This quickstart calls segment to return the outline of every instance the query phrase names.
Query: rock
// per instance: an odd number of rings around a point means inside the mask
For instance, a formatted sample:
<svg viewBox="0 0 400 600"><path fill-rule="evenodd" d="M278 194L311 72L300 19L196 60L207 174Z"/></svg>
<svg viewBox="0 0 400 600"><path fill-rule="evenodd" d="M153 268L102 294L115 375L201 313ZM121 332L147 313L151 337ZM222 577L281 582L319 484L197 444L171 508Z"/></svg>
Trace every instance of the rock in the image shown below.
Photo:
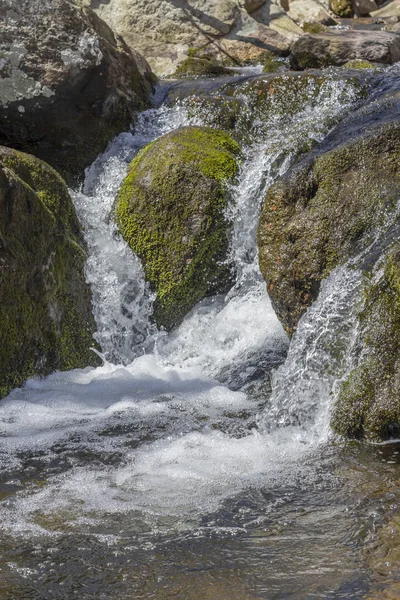
<svg viewBox="0 0 400 600"><path fill-rule="evenodd" d="M261 272L268 283L268 290L277 314L289 335L293 332L300 317L318 295L321 280L328 276L333 268L347 260L357 250L357 242L368 229L377 224L392 197L400 193L400 177L398 152L400 152L400 127L396 124L372 128L353 141L343 143L331 150L306 159L273 185L268 192L261 216L258 234L258 241Z"/></svg>
<svg viewBox="0 0 400 600"><path fill-rule="evenodd" d="M366 16L370 14L378 9L378 7L374 0L353 0L354 4L354 10L356 14L356 15L361 17Z"/></svg>
<svg viewBox="0 0 400 600"><path fill-rule="evenodd" d="M257 0L247 2L235 0L133 0L127 2L120 0L109 0L105 3L94 0L79 0L88 4L117 32L122 35L130 47L138 50L143 54L156 74L164 76L172 75L186 58L191 49L202 49L207 54L220 62L239 63L257 59L258 55L266 50L280 54L289 50L288 39L269 28L270 12L278 8L274 5ZM257 5L256 20L248 13ZM268 17L267 22L263 21L264 12Z"/></svg>
<svg viewBox="0 0 400 600"><path fill-rule="evenodd" d="M0 87L0 143L32 153L51 164L71 182L83 175L83 171L105 147L110 139L129 126L137 111L144 108L149 101L153 78L149 68L142 57L134 56L122 39L116 38L108 26L92 10L78 8L66 0L8 0L7 7L0 7L1 32Z"/></svg>
<svg viewBox="0 0 400 600"><path fill-rule="evenodd" d="M266 0L245 0L244 2L244 6L245 10L249 13L252 13L256 11L260 8L265 4Z"/></svg>
<svg viewBox="0 0 400 600"><path fill-rule="evenodd" d="M157 296L154 312L154 319L158 325L170 329L179 324L190 309L207 294L223 290L230 284L230 270L225 261L228 249L227 224L224 212L227 201L225 182L234 179L238 169L237 160L240 146L227 134L218 130L196 127L185 127L168 134L150 144L132 161L129 173L119 193L116 206L116 219L123 237L143 262L146 277Z"/></svg>
<svg viewBox="0 0 400 600"><path fill-rule="evenodd" d="M398 242L385 260L381 275L377 281L373 281L366 285L364 308L359 316L362 344L366 357L352 372L343 385L333 412L332 425L335 432L342 436L354 438L367 438L373 441L381 441L393 437L398 438L400 433L400 309L400 245ZM397 166L400 162L397 155ZM398 177L395 184L399 184Z"/></svg>
<svg viewBox="0 0 400 600"><path fill-rule="evenodd" d="M342 18L349 18L353 17L354 13L352 0L330 0L330 7L333 12L337 15Z"/></svg>
<svg viewBox="0 0 400 600"><path fill-rule="evenodd" d="M271 29L292 42L298 40L304 33L302 29L288 16L284 15L275 19L271 21L270 25L270 29Z"/></svg>
<svg viewBox="0 0 400 600"><path fill-rule="evenodd" d="M394 0L382 6L377 10L370 13L371 16L375 18L394 17L400 17L400 0Z"/></svg>
<svg viewBox="0 0 400 600"><path fill-rule="evenodd" d="M91 294L84 277L85 250L73 204L65 184L58 174L49 166L35 157L0 146L0 397L6 395L12 388L20 386L29 377L36 375L45 375L55 370L65 370L99 364L98 358L89 348L95 345L92 336L95 330L94 320L92 315Z"/></svg>
<svg viewBox="0 0 400 600"><path fill-rule="evenodd" d="M400 60L400 37L394 33L384 31L348 30L322 33L313 35L307 35L296 41L292 48L290 59L291 67L297 70L326 67L330 65L342 65L351 60L359 59L377 63L391 64Z"/></svg>
<svg viewBox="0 0 400 600"><path fill-rule="evenodd" d="M183 78L187 77L191 78L200 77L213 77L223 75L236 74L233 70L225 67L220 64L214 59L206 57L201 58L193 57L188 57L178 68L174 73L173 77Z"/></svg>
<svg viewBox="0 0 400 600"><path fill-rule="evenodd" d="M308 23L319 23L327 25L335 25L336 21L331 16L319 3L313 0L293 0L289 6L289 10L287 14L293 21L299 24Z"/></svg>

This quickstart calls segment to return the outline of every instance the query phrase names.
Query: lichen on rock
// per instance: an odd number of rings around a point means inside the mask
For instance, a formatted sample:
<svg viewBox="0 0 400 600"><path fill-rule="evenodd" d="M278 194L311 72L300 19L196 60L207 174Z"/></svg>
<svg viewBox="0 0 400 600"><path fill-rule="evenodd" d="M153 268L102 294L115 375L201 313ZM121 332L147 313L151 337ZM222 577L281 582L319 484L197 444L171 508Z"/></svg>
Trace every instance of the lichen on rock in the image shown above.
<svg viewBox="0 0 400 600"><path fill-rule="evenodd" d="M0 398L13 388L19 386L29 377L35 375L45 375L57 369L64 370L98 364L98 359L90 349L95 344L92 337L95 329L91 308L91 294L84 277L85 250L73 204L65 184L58 174L47 164L27 154L0 147L0 336L2 341L0 349Z"/></svg>
<svg viewBox="0 0 400 600"><path fill-rule="evenodd" d="M116 219L122 234L129 245L143 261L146 277L157 296L154 311L154 319L158 325L170 329L180 323L185 315L197 302L208 294L226 289L231 277L231 271L226 262L228 247L228 225L225 215L228 199L226 183L234 179L238 169L239 144L223 131L197 127L184 127L162 137L145 147L132 161L129 172L118 195L116 207Z"/></svg>

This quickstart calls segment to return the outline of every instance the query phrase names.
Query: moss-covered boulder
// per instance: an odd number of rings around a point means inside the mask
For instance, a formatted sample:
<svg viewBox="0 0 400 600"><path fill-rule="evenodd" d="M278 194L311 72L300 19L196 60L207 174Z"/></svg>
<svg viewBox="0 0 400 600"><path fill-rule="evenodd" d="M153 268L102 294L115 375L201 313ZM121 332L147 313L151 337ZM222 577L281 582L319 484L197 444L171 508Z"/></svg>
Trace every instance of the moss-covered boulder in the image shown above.
<svg viewBox="0 0 400 600"><path fill-rule="evenodd" d="M385 218L385 209L393 208L400 195L400 123L395 122L372 128L360 137L340 144L333 149L308 158L290 171L269 189L262 211L258 233L259 258L261 271L268 284L268 289L275 309L287 332L291 334L302 314L318 295L321 280L327 276L335 266L343 262L359 250L359 242L369 230L379 225Z"/></svg>
<svg viewBox="0 0 400 600"><path fill-rule="evenodd" d="M38 159L26 154L0 147L0 394L1 398L13 388L21 385L29 376L48 374L57 369L64 370L98 364L98 359L90 349L94 344L92 336L95 328L91 308L91 294L84 277L85 251L72 201L64 182L52 168Z"/></svg>
<svg viewBox="0 0 400 600"><path fill-rule="evenodd" d="M210 293L225 289L230 277L230 270L225 261L228 248L227 224L225 213L228 198L226 184L234 178L238 169L239 146L229 135L219 130L196 127L185 127L163 136L143 149L132 162L129 173L123 184L118 196L116 208L116 219L122 234L129 245L142 260L147 279L157 295L154 312L154 317L157 324L169 329L180 323L187 312L201 299Z"/></svg>
<svg viewBox="0 0 400 600"><path fill-rule="evenodd" d="M337 15L342 18L350 18L354 16L353 4L351 0L330 0L329 5L331 10Z"/></svg>
<svg viewBox="0 0 400 600"><path fill-rule="evenodd" d="M332 426L337 433L346 437L357 438L366 437L371 440L380 441L392 437L398 438L400 433L400 244L396 243L385 259L379 276L365 286L365 304L359 316L360 326L360 340L363 350L363 357L358 367L354 369L342 387L333 413Z"/></svg>

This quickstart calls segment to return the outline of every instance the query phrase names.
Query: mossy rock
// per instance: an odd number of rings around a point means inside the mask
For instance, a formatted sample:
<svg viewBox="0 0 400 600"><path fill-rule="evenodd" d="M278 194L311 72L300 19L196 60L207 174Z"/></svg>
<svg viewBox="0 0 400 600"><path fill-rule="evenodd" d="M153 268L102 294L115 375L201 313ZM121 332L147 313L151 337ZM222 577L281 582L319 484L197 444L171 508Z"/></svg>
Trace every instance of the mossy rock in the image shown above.
<svg viewBox="0 0 400 600"><path fill-rule="evenodd" d="M349 69L356 69L361 70L368 69L372 69L376 70L378 68L370 62L365 60L357 59L354 60L351 60L344 64L342 68Z"/></svg>
<svg viewBox="0 0 400 600"><path fill-rule="evenodd" d="M351 0L330 0L330 7L333 12L337 15L342 18L350 18L354 16L354 12L353 5Z"/></svg>
<svg viewBox="0 0 400 600"><path fill-rule="evenodd" d="M154 318L157 324L169 330L180 323L188 311L200 300L208 294L226 290L231 278L231 271L226 262L228 247L228 224L224 215L228 200L226 183L234 179L238 170L239 145L223 131L197 127L184 127L160 138L143 149L131 163L129 172L118 195L115 214L122 236L143 262L146 277L157 296L154 308Z"/></svg>
<svg viewBox="0 0 400 600"><path fill-rule="evenodd" d="M400 244L397 242L384 261L381 275L378 280L367 283L365 290L365 304L359 316L363 353L366 357L343 384L334 410L331 424L335 432L345 437L358 438L365 437L374 441L381 441L393 437L398 438L400 433L400 260Z"/></svg>
<svg viewBox="0 0 400 600"><path fill-rule="evenodd" d="M267 283L273 305L288 334L292 334L301 316L318 295L321 281L328 276L334 267L341 264L358 251L361 238L365 238L366 233L379 225L385 219L385 211L393 208L400 194L400 124L393 123L375 128L363 137L345 143L334 149L307 160L290 171L269 189L262 211L258 232L258 241L260 268Z"/></svg>
<svg viewBox="0 0 400 600"><path fill-rule="evenodd" d="M172 77L181 78L211 77L234 74L234 71L220 64L214 58L200 57L192 56L187 57L178 67Z"/></svg>
<svg viewBox="0 0 400 600"><path fill-rule="evenodd" d="M303 23L302 28L305 33L314 34L321 33L327 31L329 31L329 28L321 23L311 22L307 22Z"/></svg>
<svg viewBox="0 0 400 600"><path fill-rule="evenodd" d="M84 277L85 249L72 201L65 184L58 174L44 162L27 154L0 147L0 336L2 341L0 349L0 397L6 395L12 388L20 386L29 377L35 375L45 375L55 370L64 370L98 364L98 358L89 348L94 345L93 335L95 328L91 303L91 294Z"/></svg>

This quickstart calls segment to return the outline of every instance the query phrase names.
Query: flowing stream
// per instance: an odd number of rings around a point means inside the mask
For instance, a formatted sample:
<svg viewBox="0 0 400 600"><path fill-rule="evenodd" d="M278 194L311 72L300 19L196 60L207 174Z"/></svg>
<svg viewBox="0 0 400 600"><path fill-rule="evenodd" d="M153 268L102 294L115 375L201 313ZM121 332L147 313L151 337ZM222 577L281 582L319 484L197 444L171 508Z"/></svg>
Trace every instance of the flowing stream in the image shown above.
<svg viewBox="0 0 400 600"><path fill-rule="evenodd" d="M1 531L0 600L19 598L161 599L354 598L364 596L371 582L359 548L383 516L387 493L381 481L390 479L395 450L350 450L346 455L332 443L328 417L340 382L352 368L357 337L357 312L362 302L362 276L355 262L335 270L323 284L319 298L302 319L290 345L274 313L259 271L255 238L259 211L268 186L290 166L298 151L308 144L320 142L359 99L357 87L333 77L295 114L283 115L277 110L266 123L254 119L251 144L246 147L237 183L231 187L227 216L232 222L231 256L238 276L229 294L200 301L177 330L169 334L157 330L151 320L153 295L146 283L141 263L121 239L110 216L117 192L134 154L148 142L183 125L208 123L206 114L194 114L186 101L142 112L132 132L122 133L88 171L83 189L73 194L89 248L87 278L92 287L98 340L104 356L104 366L54 374L44 380L30 379L22 389L15 390L0 404L0 525ZM361 485L358 476L368 468L386 470L379 483L373 478Z"/></svg>

